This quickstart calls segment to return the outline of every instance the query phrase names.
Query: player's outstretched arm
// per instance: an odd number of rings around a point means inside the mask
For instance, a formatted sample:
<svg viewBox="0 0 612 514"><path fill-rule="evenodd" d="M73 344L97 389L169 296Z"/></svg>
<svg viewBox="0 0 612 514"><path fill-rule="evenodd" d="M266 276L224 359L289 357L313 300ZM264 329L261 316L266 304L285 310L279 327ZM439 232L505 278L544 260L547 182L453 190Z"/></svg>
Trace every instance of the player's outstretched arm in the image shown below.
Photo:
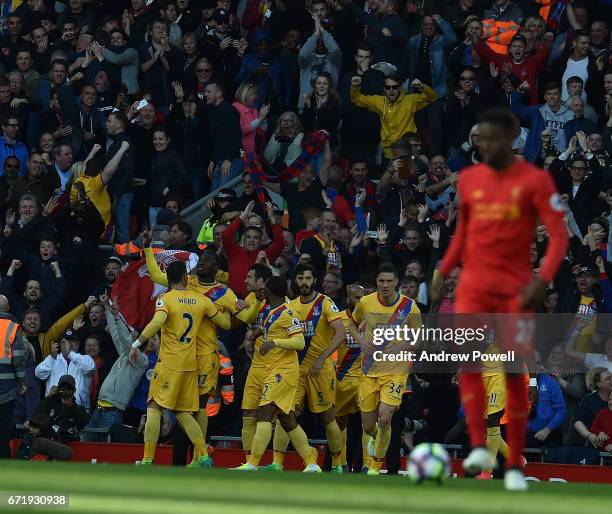
<svg viewBox="0 0 612 514"><path fill-rule="evenodd" d="M290 350L294 350L298 351L303 349L305 346L305 340L303 335L304 334L300 333L288 338L278 339L274 339L274 343L276 347L282 348Z"/></svg>
<svg viewBox="0 0 612 514"><path fill-rule="evenodd" d="M218 310L216 314L211 317L211 319L220 329L227 330L231 328L231 317L228 311L222 310Z"/></svg>
<svg viewBox="0 0 612 514"><path fill-rule="evenodd" d="M566 343L565 350L566 354L580 362L584 362L585 357L585 353L576 350L576 345L578 340L584 329L588 325L589 321L578 317L575 317L575 326L572 331Z"/></svg>
<svg viewBox="0 0 612 514"><path fill-rule="evenodd" d="M167 287L168 283L166 274L160 269L155 258L153 251L150 247L146 247L144 251L148 272L150 277L153 282Z"/></svg>
<svg viewBox="0 0 612 514"><path fill-rule="evenodd" d="M349 331L350 334L357 343L362 347L363 347L365 342L364 341L362 334L360 333L359 326L351 319L349 319L349 323L348 327Z"/></svg>
<svg viewBox="0 0 612 514"><path fill-rule="evenodd" d="M168 316L167 312L163 311L156 311L155 315L143 330L138 339L138 340L143 341L147 341L160 331L162 327Z"/></svg>
<svg viewBox="0 0 612 514"><path fill-rule="evenodd" d="M554 278L567 252L568 244L568 234L563 219L564 209L551 177L543 171L533 197L533 204L539 217L544 224L549 235L549 240L544 259L544 263L538 277L534 278L522 291L520 297L521 308L536 308L543 297L546 287Z"/></svg>
<svg viewBox="0 0 612 514"><path fill-rule="evenodd" d="M236 314L235 317L242 322L246 324L251 323L254 321L263 303L257 300L251 303L253 304L247 306L247 307Z"/></svg>
<svg viewBox="0 0 612 514"><path fill-rule="evenodd" d="M158 310L152 319L143 330L137 340L132 345L128 359L131 364L135 366L138 348L161 330L162 327L168 316L167 312Z"/></svg>

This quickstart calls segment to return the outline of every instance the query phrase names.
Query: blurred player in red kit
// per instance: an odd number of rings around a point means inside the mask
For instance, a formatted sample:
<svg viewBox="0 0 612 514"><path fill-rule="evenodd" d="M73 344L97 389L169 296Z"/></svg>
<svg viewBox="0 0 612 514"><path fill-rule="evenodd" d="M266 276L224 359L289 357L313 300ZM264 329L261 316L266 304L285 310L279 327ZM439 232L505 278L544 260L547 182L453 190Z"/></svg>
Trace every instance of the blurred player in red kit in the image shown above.
<svg viewBox="0 0 612 514"><path fill-rule="evenodd" d="M552 281L567 250L568 239L563 220L563 207L552 180L546 172L515 156L512 150L512 143L518 131L518 120L506 109L492 109L482 114L479 120L480 134L480 149L485 161L461 172L458 184L460 206L457 230L441 264L439 278L446 277L461 262L462 270L456 292L455 313L486 313L490 314L531 312L542 298L548 283ZM510 449L505 476L505 487L509 490L525 490L528 486L521 469L529 405L528 390L522 375L507 373L506 378L508 425L507 437ZM472 450L463 465L466 471L474 473L495 467L493 457L486 448L485 392L481 373L464 371L460 376L460 390L467 420ZM539 218L550 235L543 266L538 277L532 278L530 250ZM432 298L436 298L441 286L441 279L432 285Z"/></svg>

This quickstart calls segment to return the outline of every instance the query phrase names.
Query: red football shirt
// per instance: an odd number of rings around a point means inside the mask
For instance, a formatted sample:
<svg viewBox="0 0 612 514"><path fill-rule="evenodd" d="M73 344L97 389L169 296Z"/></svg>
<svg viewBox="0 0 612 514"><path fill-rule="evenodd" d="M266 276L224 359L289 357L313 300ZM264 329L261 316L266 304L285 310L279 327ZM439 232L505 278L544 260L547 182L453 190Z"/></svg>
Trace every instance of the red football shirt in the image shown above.
<svg viewBox="0 0 612 514"><path fill-rule="evenodd" d="M549 241L540 277L549 283L554 277L567 250L568 238L563 219L563 207L553 182L548 173L525 161L517 159L508 169L499 172L485 164L479 164L463 170L459 175L458 190L460 205L457 229L439 270L446 276L461 262L460 287L489 294L515 296L531 280L532 270L530 248L535 236L535 230L538 218L544 223L549 234Z"/></svg>

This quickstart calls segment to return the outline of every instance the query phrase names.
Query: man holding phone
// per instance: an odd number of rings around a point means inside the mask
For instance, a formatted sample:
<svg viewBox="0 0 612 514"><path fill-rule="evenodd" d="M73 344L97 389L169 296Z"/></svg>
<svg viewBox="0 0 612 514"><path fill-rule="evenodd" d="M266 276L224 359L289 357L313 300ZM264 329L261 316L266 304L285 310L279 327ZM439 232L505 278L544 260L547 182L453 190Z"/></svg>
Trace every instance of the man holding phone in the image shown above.
<svg viewBox="0 0 612 514"><path fill-rule="evenodd" d="M92 377L96 370L95 362L91 356L78 353L80 342L75 330L67 328L60 341L51 343L51 353L35 369L36 378L45 381L46 393L47 397L52 387L58 383L60 377L67 373L75 378L75 397L78 404L89 410L90 404L90 398L89 391Z"/></svg>
<svg viewBox="0 0 612 514"><path fill-rule="evenodd" d="M206 35L202 43L202 51L203 55L212 60L216 69L221 69L222 73L235 74L240 65L240 51L245 51L247 44L246 40L242 40L239 34L235 33L232 29L229 12L221 8L216 8L210 21L211 29L207 31Z"/></svg>

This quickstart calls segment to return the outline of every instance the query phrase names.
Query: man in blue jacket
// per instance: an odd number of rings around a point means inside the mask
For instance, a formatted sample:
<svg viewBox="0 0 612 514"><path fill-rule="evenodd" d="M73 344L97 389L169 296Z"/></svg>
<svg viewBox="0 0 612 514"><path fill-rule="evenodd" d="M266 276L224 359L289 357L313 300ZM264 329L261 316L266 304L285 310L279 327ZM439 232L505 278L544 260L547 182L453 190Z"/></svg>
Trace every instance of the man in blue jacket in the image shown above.
<svg viewBox="0 0 612 514"><path fill-rule="evenodd" d="M557 380L546 372L538 373L537 380L538 385L537 392L537 399L532 402L532 413L535 409L535 416L528 422L528 433L529 437L527 446L540 446L553 447L562 445L562 435L561 428L567 415L566 405L562 390Z"/></svg>
<svg viewBox="0 0 612 514"><path fill-rule="evenodd" d="M19 131L19 119L15 116L3 116L0 121L2 132L0 139L0 170L0 174L3 173L5 159L8 157L15 157L19 160L20 166L18 175L23 177L26 173L28 157L28 152L24 143L16 140L18 129Z"/></svg>
<svg viewBox="0 0 612 514"><path fill-rule="evenodd" d="M258 94L255 106L259 108L267 103L271 103L274 112L283 112L289 109L292 103L292 95L293 87L288 69L280 55L272 52L272 35L267 29L260 29L255 32L252 43L253 50L244 56L240 70L236 77L236 84L250 82L256 85Z"/></svg>

